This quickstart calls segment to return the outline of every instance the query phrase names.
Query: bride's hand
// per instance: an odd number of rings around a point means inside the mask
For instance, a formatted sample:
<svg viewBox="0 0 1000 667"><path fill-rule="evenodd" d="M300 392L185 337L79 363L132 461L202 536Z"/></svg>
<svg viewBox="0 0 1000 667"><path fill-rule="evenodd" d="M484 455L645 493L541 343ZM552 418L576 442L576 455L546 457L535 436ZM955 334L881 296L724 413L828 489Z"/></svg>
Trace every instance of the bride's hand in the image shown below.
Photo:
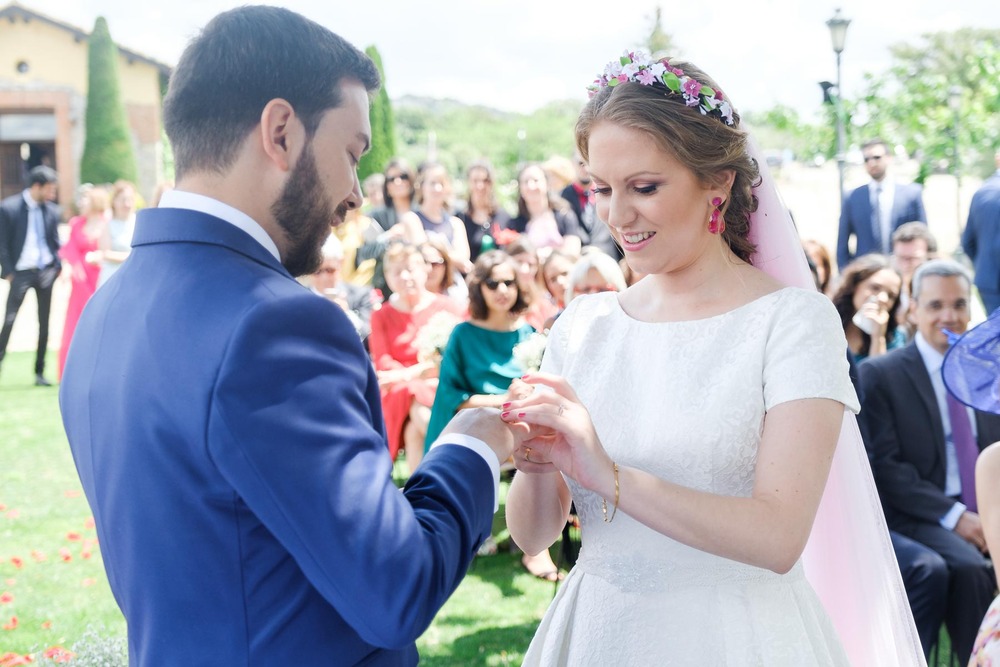
<svg viewBox="0 0 1000 667"><path fill-rule="evenodd" d="M512 401L504 405L501 417L509 423L521 422L531 428L531 437L521 442L514 454L516 467L526 472L562 472L588 489L595 490L606 484L614 467L598 438L589 414L567 382L560 377L543 372L523 376L523 381L531 385L544 385L553 391L536 391L526 398Z"/></svg>

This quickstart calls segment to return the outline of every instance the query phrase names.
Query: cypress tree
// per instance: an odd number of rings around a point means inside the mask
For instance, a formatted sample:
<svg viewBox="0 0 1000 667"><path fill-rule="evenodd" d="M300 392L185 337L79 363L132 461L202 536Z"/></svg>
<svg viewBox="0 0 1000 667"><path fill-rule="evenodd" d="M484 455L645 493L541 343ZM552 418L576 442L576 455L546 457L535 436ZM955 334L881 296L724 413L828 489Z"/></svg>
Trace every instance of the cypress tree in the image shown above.
<svg viewBox="0 0 1000 667"><path fill-rule="evenodd" d="M380 54L373 44L364 51L374 62L379 72L382 84L370 107L370 121L372 129L372 149L361 159L358 170L361 181L371 174L381 172L392 157L396 155L395 124L392 109L387 90L383 67Z"/></svg>
<svg viewBox="0 0 1000 667"><path fill-rule="evenodd" d="M111 38L106 20L102 17L98 17L89 39L88 52L88 88L85 120L86 124L85 145L80 167L81 181L95 183L111 183L119 179L137 182L136 162L120 91L118 72L118 50Z"/></svg>

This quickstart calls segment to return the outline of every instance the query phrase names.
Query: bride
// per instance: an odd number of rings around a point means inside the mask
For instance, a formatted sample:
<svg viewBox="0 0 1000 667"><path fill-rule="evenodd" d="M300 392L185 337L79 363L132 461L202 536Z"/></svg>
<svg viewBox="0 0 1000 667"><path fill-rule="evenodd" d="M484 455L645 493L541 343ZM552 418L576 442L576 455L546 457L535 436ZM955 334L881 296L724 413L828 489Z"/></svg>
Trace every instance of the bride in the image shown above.
<svg viewBox="0 0 1000 667"><path fill-rule="evenodd" d="M591 171L598 216L609 225L631 268L649 276L626 291L575 299L553 327L541 372L524 379L541 390L504 405L502 418L534 428L536 435L516 451L517 473L506 501L510 534L526 552L543 550L558 537L572 501L582 522L580 558L545 616L526 655L525 665L641 664L712 665L919 665L923 660L854 421L858 401L848 375L845 337L833 304L818 292L787 285L809 279L801 247L730 103L712 80L692 65L629 53L607 66L577 124L577 144Z"/></svg>

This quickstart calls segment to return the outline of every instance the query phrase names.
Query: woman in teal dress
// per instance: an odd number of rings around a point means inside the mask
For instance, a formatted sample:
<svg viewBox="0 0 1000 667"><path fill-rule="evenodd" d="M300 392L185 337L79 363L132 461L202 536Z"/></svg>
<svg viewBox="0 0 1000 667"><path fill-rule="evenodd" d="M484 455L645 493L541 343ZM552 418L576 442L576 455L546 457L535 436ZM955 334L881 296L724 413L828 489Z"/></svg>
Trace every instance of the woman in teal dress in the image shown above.
<svg viewBox="0 0 1000 667"><path fill-rule="evenodd" d="M530 304L529 292L520 284L515 261L506 252L495 250L480 254L468 278L470 320L456 326L452 332L442 358L438 386L427 431L426 447L430 446L457 410L475 407L500 407L506 400L511 381L522 376L525 371L514 358L513 348L536 331L522 319ZM538 556L523 556L522 563L531 574L551 582L561 577L547 550L543 550Z"/></svg>

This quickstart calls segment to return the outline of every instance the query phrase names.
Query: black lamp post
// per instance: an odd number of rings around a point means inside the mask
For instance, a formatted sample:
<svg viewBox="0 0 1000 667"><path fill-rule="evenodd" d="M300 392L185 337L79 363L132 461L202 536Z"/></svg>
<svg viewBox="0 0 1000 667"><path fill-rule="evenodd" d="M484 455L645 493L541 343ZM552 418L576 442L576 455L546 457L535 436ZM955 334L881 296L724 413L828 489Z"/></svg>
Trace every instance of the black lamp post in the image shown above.
<svg viewBox="0 0 1000 667"><path fill-rule="evenodd" d="M842 102L841 55L844 49L847 29L851 20L844 18L839 7L832 18L825 22L830 31L832 46L836 56L837 75L835 104L836 118L837 142L836 146L837 150L836 159L838 164L839 182L839 201L842 207L844 195L845 144L844 133L844 123Z"/></svg>

